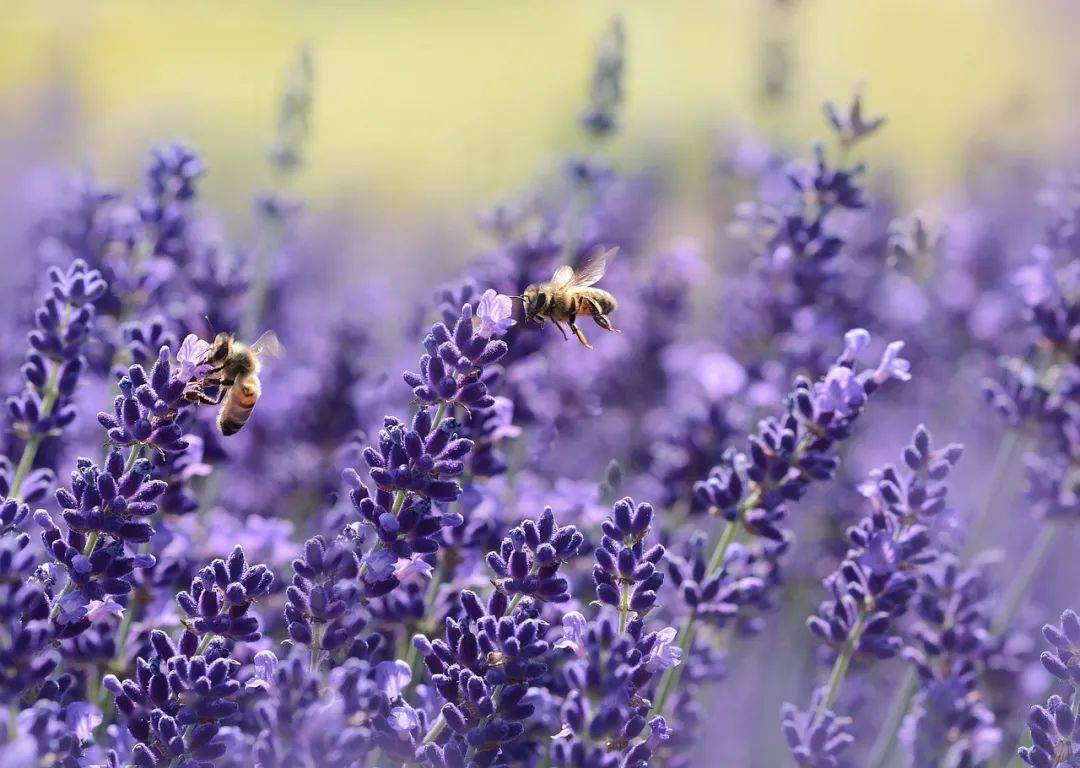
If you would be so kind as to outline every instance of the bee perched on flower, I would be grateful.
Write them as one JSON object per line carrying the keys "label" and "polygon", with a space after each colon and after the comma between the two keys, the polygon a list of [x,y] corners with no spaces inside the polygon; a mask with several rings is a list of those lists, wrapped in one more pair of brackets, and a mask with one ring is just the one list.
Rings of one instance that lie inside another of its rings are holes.
{"label": "bee perched on flower", "polygon": [[[177,357],[181,365],[181,376],[186,378],[185,398],[199,404],[221,405],[217,421],[221,433],[226,436],[235,434],[246,424],[262,392],[259,375],[264,357],[280,358],[285,352],[274,331],[266,331],[251,346],[238,341],[232,334],[219,333],[212,345],[202,340],[187,336]],[[206,394],[207,389],[217,392],[213,396]]]}

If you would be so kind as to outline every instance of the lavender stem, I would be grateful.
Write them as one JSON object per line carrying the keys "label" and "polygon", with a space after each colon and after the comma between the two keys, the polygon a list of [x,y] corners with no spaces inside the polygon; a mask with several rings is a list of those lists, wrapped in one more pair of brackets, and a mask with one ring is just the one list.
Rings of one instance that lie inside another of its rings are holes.
{"label": "lavender stem", "polygon": [[1007,469],[1014,460],[1019,444],[1019,430],[1011,429],[1005,434],[998,447],[987,484],[986,493],[969,524],[969,529],[972,533],[965,545],[965,554],[970,554],[978,549],[977,543],[979,535],[983,531],[985,522],[990,517],[1002,488],[1003,483],[1008,473]]}
{"label": "lavender stem", "polygon": [[816,711],[812,721],[814,725],[819,724],[826,711],[830,709],[837,696],[854,654],[868,614],[862,612],[857,620],[848,639],[834,663],[829,679],[825,695]]}
{"label": "lavender stem", "polygon": [[[691,612],[680,629],[679,634],[683,663],[668,668],[665,672],[658,689],[658,695],[653,709],[656,714],[662,715],[668,699],[678,684],[681,677],[683,665],[687,662],[693,642],[697,617],[695,612]],[[710,576],[723,567],[728,549],[733,541],[738,528],[737,523],[728,521],[724,527],[709,564],[709,572]],[[747,498],[748,509],[756,502],[757,493]]]}
{"label": "lavender stem", "polygon": [[914,667],[909,666],[899,689],[893,698],[884,723],[872,748],[867,764],[868,768],[884,768],[891,755],[896,736],[906,714],[917,689],[918,681],[918,676]]}
{"label": "lavender stem", "polygon": [[[14,475],[10,492],[10,498],[20,499],[22,485],[31,470],[38,451],[44,438],[42,434],[34,434],[25,445]],[[46,418],[51,415],[59,396],[59,381],[61,370],[61,364],[53,361],[42,399],[41,406],[41,417]],[[63,338],[66,333],[70,323],[71,304],[66,304],[59,325],[58,336]]]}
{"label": "lavender stem", "polygon": [[1025,556],[1017,573],[1017,577],[1011,582],[1002,603],[1002,609],[994,623],[993,628],[994,633],[999,635],[1009,627],[1026,596],[1034,580],[1060,529],[1060,524],[1056,521],[1047,521],[1042,524],[1038,536]]}

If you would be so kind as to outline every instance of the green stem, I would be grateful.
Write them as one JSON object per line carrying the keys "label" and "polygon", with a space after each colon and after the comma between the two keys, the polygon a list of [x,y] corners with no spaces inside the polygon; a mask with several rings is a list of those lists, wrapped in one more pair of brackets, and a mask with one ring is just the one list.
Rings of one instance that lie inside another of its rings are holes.
{"label": "green stem", "polygon": [[668,699],[676,688],[681,678],[684,665],[687,661],[695,632],[696,622],[696,613],[692,612],[680,631],[679,646],[682,651],[682,662],[667,669],[662,677],[653,711],[658,715],[662,714]]}
{"label": "green stem", "polygon": [[207,633],[202,639],[195,652],[195,655],[201,655],[206,649],[209,645],[212,640],[215,636],[213,633]]}
{"label": "green stem", "polygon": [[[438,596],[439,588],[446,575],[446,568],[444,560],[440,560],[431,580],[428,585],[425,600],[425,616],[432,616]],[[409,665],[411,676],[410,684],[407,688],[407,693],[412,691],[419,682],[419,674],[421,666],[421,661],[419,651],[411,641],[411,637],[405,636],[406,647],[404,657],[405,662]],[[419,624],[418,629],[426,629],[425,625]]]}
{"label": "green stem", "polygon": [[629,614],[629,585],[623,582],[620,586],[619,626],[619,633],[621,634],[625,632]]}
{"label": "green stem", "polygon": [[1016,577],[1012,580],[1001,604],[1002,608],[993,624],[993,633],[999,635],[1008,629],[1025,599],[1038,572],[1060,530],[1060,523],[1056,521],[1044,521],[1040,531],[1017,571]]}
{"label": "green stem", "polygon": [[445,717],[440,713],[424,737],[422,743],[425,746],[434,742],[442,732],[446,725]]}
{"label": "green stem", "polygon": [[964,554],[969,555],[978,549],[979,536],[997,504],[1005,478],[1009,475],[1008,469],[1013,462],[1020,443],[1018,430],[1012,429],[1005,434],[999,444],[986,486],[986,492],[968,527],[971,532],[964,548]]}
{"label": "green stem", "polygon": [[445,416],[447,411],[447,402],[442,402],[438,407],[432,421],[432,425],[431,429],[433,430],[438,427]]}
{"label": "green stem", "polygon": [[[708,571],[710,575],[714,574],[720,570],[723,566],[726,558],[726,554],[737,532],[738,525],[733,522],[727,522],[723,530],[710,560]],[[748,508],[752,508],[751,504]]]}
{"label": "green stem", "polygon": [[132,447],[132,449],[125,463],[124,470],[124,474],[130,471],[141,456],[143,451],[143,446],[139,444]]}
{"label": "green stem", "polygon": [[12,483],[10,497],[14,499],[21,499],[20,495],[23,484],[32,467],[43,438],[41,435],[33,435],[25,445],[14,475]]}
{"label": "green stem", "polygon": [[897,733],[909,708],[918,686],[918,676],[914,667],[909,666],[906,672],[900,688],[894,696],[885,720],[877,736],[866,764],[870,768],[884,768],[891,754]]}
{"label": "green stem", "polygon": [[[653,709],[656,715],[662,715],[668,699],[673,692],[681,678],[683,666],[687,663],[695,632],[697,618],[695,612],[690,612],[679,631],[679,645],[683,652],[681,663],[667,668],[661,680]],[[727,521],[722,531],[709,563],[707,579],[723,567],[727,552],[734,539],[738,529],[738,523]],[[751,509],[757,502],[758,494],[754,493],[739,508]]]}
{"label": "green stem", "polygon": [[825,695],[818,707],[812,721],[813,726],[819,725],[826,711],[830,709],[836,698],[855,652],[867,617],[865,613],[860,613],[848,639],[834,663],[829,679]]}
{"label": "green stem", "polygon": [[[37,454],[44,439],[44,435],[36,434],[30,437],[24,448],[13,477],[9,498],[22,500],[20,496],[23,483],[31,470]],[[50,416],[59,398],[59,381],[61,370],[61,364],[53,359],[49,374],[43,392],[40,411],[42,420]],[[58,330],[58,337],[63,338],[69,325],[71,310],[71,305],[65,305],[61,318]]]}
{"label": "green stem", "polygon": [[317,672],[320,658],[323,628],[320,622],[315,622],[313,629],[313,637],[311,646],[310,669],[313,672]]}

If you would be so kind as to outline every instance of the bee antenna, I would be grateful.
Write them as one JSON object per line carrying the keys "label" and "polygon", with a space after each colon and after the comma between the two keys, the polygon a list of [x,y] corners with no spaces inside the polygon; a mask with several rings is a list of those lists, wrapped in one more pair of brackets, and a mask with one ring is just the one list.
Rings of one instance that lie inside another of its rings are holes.
{"label": "bee antenna", "polygon": [[209,331],[209,336],[216,336],[215,330],[213,324],[208,315],[204,314],[203,316]]}

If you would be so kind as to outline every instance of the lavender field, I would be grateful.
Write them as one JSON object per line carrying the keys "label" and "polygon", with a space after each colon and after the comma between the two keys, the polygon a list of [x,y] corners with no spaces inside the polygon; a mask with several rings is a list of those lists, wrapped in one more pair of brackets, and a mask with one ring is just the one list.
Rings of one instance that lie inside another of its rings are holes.
{"label": "lavender field", "polygon": [[[842,90],[808,94],[790,2],[762,2],[756,59],[742,71],[756,111],[702,129],[705,153],[686,149],[634,109],[635,45],[678,58],[636,14],[603,16],[569,81],[573,104],[545,103],[557,149],[492,199],[466,178],[441,207],[330,192],[334,163],[350,168],[349,149],[320,150],[319,102],[344,75],[317,39],[279,51],[272,107],[246,144],[259,147],[258,170],[183,137],[214,124],[213,113],[142,142],[123,108],[75,120],[58,83],[30,86],[41,112],[20,111],[1,133],[0,382],[6,401],[0,459],[0,768],[454,768],[500,766],[536,768],[947,768],[1080,767],[1080,245],[1080,177],[1069,140],[1009,140],[989,127],[954,153],[952,169],[928,175],[921,149],[888,138],[914,129],[889,111],[891,88],[853,75]],[[407,134],[392,142],[436,189],[456,166],[411,147]],[[441,114],[433,108],[417,131],[439,134]],[[96,146],[91,133],[112,124],[118,135]],[[386,89],[408,91],[404,76],[388,71]],[[780,131],[773,119],[800,115]]]}

